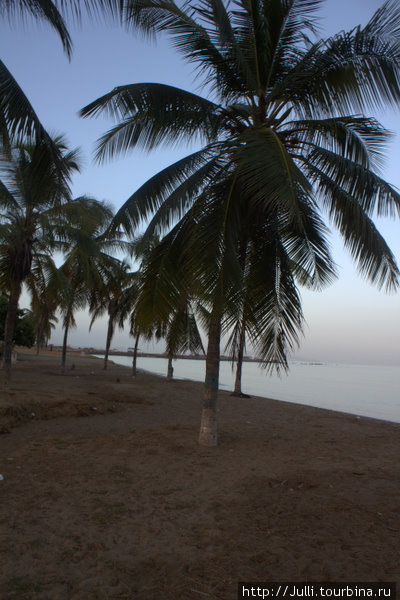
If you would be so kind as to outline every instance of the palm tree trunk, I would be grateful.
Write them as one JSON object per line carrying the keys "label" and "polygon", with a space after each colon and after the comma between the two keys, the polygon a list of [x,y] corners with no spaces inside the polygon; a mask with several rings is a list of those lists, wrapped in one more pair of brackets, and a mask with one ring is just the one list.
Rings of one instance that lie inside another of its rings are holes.
{"label": "palm tree trunk", "polygon": [[216,446],[218,442],[217,435],[217,407],[219,380],[220,346],[221,326],[220,315],[213,311],[210,322],[208,338],[208,343],[206,361],[206,370],[203,407],[201,421],[199,439],[200,444],[206,446]]}
{"label": "palm tree trunk", "polygon": [[242,325],[239,342],[238,354],[237,361],[235,382],[233,396],[242,396],[241,384],[242,372],[243,358],[245,343],[245,329]]}
{"label": "palm tree trunk", "polygon": [[114,329],[112,316],[110,315],[109,317],[107,334],[106,345],[104,360],[104,364],[103,369],[107,371],[108,362],[109,350],[111,345],[111,341],[113,336]]}
{"label": "palm tree trunk", "polygon": [[36,345],[36,355],[39,355],[41,343],[42,343],[42,339],[44,328],[44,319],[43,317],[40,321],[38,328],[37,334]]}
{"label": "palm tree trunk", "polygon": [[62,351],[61,364],[61,374],[63,375],[65,374],[66,356],[67,343],[69,326],[70,326],[70,319],[68,318],[65,328],[64,334]]}
{"label": "palm tree trunk", "polygon": [[136,337],[136,339],[134,349],[132,365],[132,376],[136,378],[137,372],[136,366],[137,362],[137,352],[140,335],[138,334]]}
{"label": "palm tree trunk", "polygon": [[18,305],[22,286],[21,282],[14,284],[9,300],[5,322],[4,334],[3,351],[2,366],[5,371],[5,380],[9,381],[11,377],[11,369],[12,355],[13,339],[17,318]]}
{"label": "palm tree trunk", "polygon": [[167,374],[167,378],[168,380],[172,380],[173,378],[173,368],[172,364],[173,356],[170,352],[168,355],[168,361]]}

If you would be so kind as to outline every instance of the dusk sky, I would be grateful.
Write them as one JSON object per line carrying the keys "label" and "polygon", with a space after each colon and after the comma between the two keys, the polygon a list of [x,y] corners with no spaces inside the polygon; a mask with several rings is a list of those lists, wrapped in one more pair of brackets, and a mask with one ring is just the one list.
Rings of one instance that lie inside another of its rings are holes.
{"label": "dusk sky", "polygon": [[[85,23],[81,26],[68,24],[74,45],[72,60],[68,62],[57,35],[46,26],[30,22],[23,24],[0,23],[0,56],[22,88],[48,131],[66,134],[71,148],[81,147],[82,173],[74,178],[73,191],[75,196],[85,194],[111,202],[116,209],[148,178],[189,151],[189,147],[164,148],[150,154],[138,150],[100,166],[93,163],[94,142],[114,123],[102,118],[81,120],[77,113],[85,105],[119,85],[144,81],[161,82],[203,93],[201,81],[195,79],[192,67],[185,64],[165,39],[154,44],[136,35],[125,33],[119,25],[101,22]],[[319,361],[387,364],[400,365],[400,293],[389,295],[379,291],[359,276],[338,235],[332,230],[331,242],[340,277],[331,287],[320,293],[301,291],[306,322],[305,335],[295,358]],[[321,37],[367,22],[375,10],[383,3],[379,0],[326,0],[321,11]],[[398,111],[373,115],[395,134],[388,150],[383,176],[392,184],[400,189],[400,106]],[[70,333],[70,345],[105,347],[105,321],[95,323],[92,333],[88,334],[88,317],[82,315],[78,322],[78,328]],[[400,221],[380,220],[376,222],[400,264]],[[124,350],[133,344],[127,333],[116,332],[112,346]],[[61,329],[52,336],[52,343],[61,344]]]}

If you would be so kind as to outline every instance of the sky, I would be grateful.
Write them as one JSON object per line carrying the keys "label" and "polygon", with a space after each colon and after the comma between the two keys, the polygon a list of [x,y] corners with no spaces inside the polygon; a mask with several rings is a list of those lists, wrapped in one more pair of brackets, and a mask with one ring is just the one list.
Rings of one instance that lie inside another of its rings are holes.
{"label": "sky", "polygon": [[[93,154],[96,140],[114,123],[104,118],[80,119],[77,112],[85,105],[119,85],[138,82],[160,82],[203,93],[201,81],[195,77],[191,66],[184,63],[165,38],[152,43],[135,34],[125,32],[118,24],[101,21],[90,22],[86,19],[82,25],[68,23],[74,46],[72,59],[69,63],[57,35],[47,26],[29,21],[23,23],[0,22],[0,56],[28,97],[48,132],[65,133],[71,148],[81,147],[82,172],[73,179],[73,196],[85,194],[110,202],[116,210],[147,179],[191,150],[188,146],[162,148],[149,154],[137,150],[101,165],[94,163]],[[378,290],[359,276],[337,233],[333,231],[330,238],[333,255],[338,267],[339,279],[322,293],[301,290],[306,326],[299,350],[293,355],[293,359],[333,362],[400,365],[400,293],[388,295]],[[326,0],[321,10],[321,38],[366,23],[382,2],[378,0]],[[373,115],[394,134],[383,169],[383,178],[400,189],[400,106],[397,112],[391,110]],[[89,317],[82,313],[78,319],[78,327],[70,333],[69,344],[78,347],[105,347],[106,321],[98,320],[88,334]],[[380,219],[377,224],[400,264],[400,222]],[[125,350],[134,343],[125,330],[115,334],[112,347]],[[63,334],[59,326],[50,340],[55,344],[61,344]],[[142,349],[163,351],[160,347],[142,345]],[[29,297],[23,297],[21,306],[29,306]]]}

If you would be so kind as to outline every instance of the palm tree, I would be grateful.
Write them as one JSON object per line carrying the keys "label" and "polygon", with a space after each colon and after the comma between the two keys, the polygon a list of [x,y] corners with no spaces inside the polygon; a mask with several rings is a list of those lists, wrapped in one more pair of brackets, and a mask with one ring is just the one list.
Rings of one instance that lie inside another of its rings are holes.
{"label": "palm tree", "polygon": [[[100,139],[96,158],[103,160],[135,147],[150,150],[160,144],[199,140],[203,147],[160,172],[137,190],[117,212],[116,222],[130,232],[153,214],[148,230],[161,235],[179,221],[167,236],[175,254],[188,248],[186,267],[199,278],[210,303],[204,404],[199,442],[215,446],[221,324],[243,279],[242,252],[248,243],[254,250],[261,230],[272,231],[275,249],[260,281],[255,281],[254,301],[251,312],[258,317],[256,337],[270,365],[280,365],[297,335],[299,323],[296,282],[318,288],[331,281],[334,269],[327,245],[327,230],[320,215],[324,211],[339,231],[361,274],[379,287],[394,290],[398,285],[398,269],[391,251],[372,220],[374,214],[394,216],[400,212],[400,196],[378,174],[388,134],[376,120],[363,115],[366,109],[400,103],[400,10],[396,2],[387,2],[376,12],[368,24],[326,39],[316,39],[318,0],[261,0],[257,3],[240,0],[229,5],[220,0],[192,0],[181,6],[170,0],[131,0],[126,11],[132,27],[150,34],[167,32],[179,52],[199,69],[211,99],[167,85],[144,83],[117,87],[82,110],[83,117],[106,112],[120,121]],[[269,247],[263,243],[261,253]]]}
{"label": "palm tree", "polygon": [[205,354],[200,332],[197,324],[193,307],[189,297],[183,296],[181,304],[177,306],[172,314],[166,327],[166,349],[168,357],[167,379],[172,380],[173,376],[173,371],[172,360],[178,354],[185,354],[186,352],[194,354],[200,351]]}
{"label": "palm tree", "polygon": [[60,278],[61,274],[51,256],[46,255],[42,255],[35,265],[26,281],[27,286],[31,295],[31,306],[34,317],[34,322],[36,337],[36,354],[38,355],[42,346],[47,344],[52,332],[58,321],[56,315],[61,295],[59,290],[62,285]]}
{"label": "palm tree", "polygon": [[59,309],[62,319],[62,326],[64,331],[62,347],[60,372],[63,376],[65,373],[68,338],[70,330],[76,326],[75,314],[77,310],[83,310],[86,306],[88,302],[88,290],[85,281],[81,281],[70,272],[63,264],[60,268],[60,275],[64,280],[62,285],[59,290],[60,294],[59,301]]}
{"label": "palm tree", "polygon": [[104,362],[104,370],[107,370],[109,351],[116,324],[121,330],[124,326],[124,323],[131,312],[135,301],[135,285],[136,273],[129,272],[127,263],[116,261],[113,265],[112,270],[107,274],[107,278],[103,283],[102,287],[93,290],[90,300],[89,310],[92,316],[90,325],[90,329],[95,321],[107,311],[108,317],[108,322]]}
{"label": "palm tree", "polygon": [[118,232],[111,233],[109,228],[113,215],[111,208],[104,203],[88,198],[84,198],[84,202],[80,202],[79,209],[73,216],[69,214],[70,222],[64,233],[64,243],[67,250],[64,262],[60,269],[67,283],[63,296],[63,301],[60,307],[63,317],[64,337],[61,364],[61,373],[65,374],[67,340],[70,327],[75,326],[74,312],[78,309],[83,309],[90,301],[93,295],[104,289],[104,283],[109,277],[111,272],[119,269],[120,261],[112,256],[116,251],[126,249],[127,245],[122,239]]}
{"label": "palm tree", "polygon": [[164,338],[166,342],[166,353],[168,358],[167,375],[168,380],[173,379],[173,369],[172,362],[175,356],[180,353],[196,353],[204,350],[200,333],[195,316],[199,284],[182,273],[179,277],[179,284],[174,285],[175,278],[171,273],[166,286],[160,287],[161,280],[159,272],[165,270],[164,257],[168,260],[170,249],[165,249],[165,242],[161,245],[158,236],[146,236],[137,236],[133,246],[137,259],[141,259],[141,267],[138,280],[139,285],[137,301],[135,306],[133,331],[143,331],[148,339],[155,338],[159,340]]}
{"label": "palm tree", "polygon": [[134,337],[135,341],[132,354],[132,377],[136,377],[137,373],[137,357],[139,340],[142,338],[148,342],[155,339],[158,341],[165,335],[165,328],[158,322],[152,322],[151,325],[142,322],[140,314],[138,310],[139,292],[140,273],[138,273],[138,279],[132,288],[134,290],[130,297],[135,297],[135,303],[131,306],[130,323],[130,335]]}
{"label": "palm tree", "polygon": [[9,292],[9,303],[5,329],[3,363],[6,370],[6,377],[10,376],[12,339],[19,300],[23,283],[45,255],[59,247],[60,240],[57,236],[56,229],[61,222],[65,222],[67,211],[71,207],[69,181],[73,172],[78,170],[76,159],[76,152],[68,152],[61,137],[53,140],[63,161],[55,165],[52,154],[47,145],[20,145],[13,149],[11,159],[3,155],[0,166],[0,287]]}

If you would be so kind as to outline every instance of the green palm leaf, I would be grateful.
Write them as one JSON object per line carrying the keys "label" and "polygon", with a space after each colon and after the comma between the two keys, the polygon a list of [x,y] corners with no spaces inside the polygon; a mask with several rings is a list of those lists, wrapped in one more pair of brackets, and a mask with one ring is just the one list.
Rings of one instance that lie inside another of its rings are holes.
{"label": "green palm leaf", "polygon": [[29,101],[16,81],[0,59],[0,135],[4,150],[10,152],[12,142],[20,142],[26,138],[30,138],[38,143],[45,143],[52,151],[57,159],[57,148],[54,146],[50,137],[42,125]]}
{"label": "green palm leaf", "polygon": [[72,51],[72,42],[64,20],[55,3],[50,0],[0,0],[0,14],[6,15],[10,20],[14,20],[15,17],[24,19],[28,16],[39,21],[42,21],[50,25],[58,34],[61,40],[64,49],[69,59]]}
{"label": "green palm leaf", "polygon": [[95,116],[103,112],[113,115],[123,120],[100,139],[98,146],[97,155],[98,160],[113,156],[119,152],[128,150],[137,146],[150,150],[161,143],[175,144],[183,139],[192,140],[198,136],[208,142],[214,139],[219,131],[221,120],[219,113],[220,107],[212,102],[194,94],[171,86],[150,83],[121,86],[80,110],[82,116]]}

